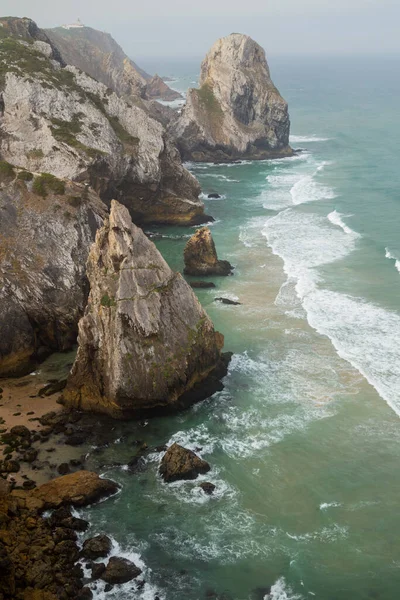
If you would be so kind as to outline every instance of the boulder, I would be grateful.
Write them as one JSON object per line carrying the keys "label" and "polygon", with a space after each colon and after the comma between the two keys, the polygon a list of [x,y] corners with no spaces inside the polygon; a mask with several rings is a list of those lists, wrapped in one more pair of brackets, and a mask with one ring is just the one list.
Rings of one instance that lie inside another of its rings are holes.
{"label": "boulder", "polygon": [[209,227],[201,227],[188,241],[184,250],[184,261],[185,265],[184,272],[187,275],[201,276],[218,275],[223,276],[230,275],[233,269],[232,265],[227,261],[223,260],[219,260],[217,254],[213,239]]}
{"label": "boulder", "polygon": [[214,283],[213,282],[197,281],[193,281],[195,282],[190,282],[190,286],[195,289],[207,289],[214,288],[216,287]]}
{"label": "boulder", "polygon": [[236,305],[241,305],[241,303],[227,298],[219,297],[221,298],[215,298],[214,301],[220,302],[227,305],[233,305],[238,306]]}
{"label": "boulder", "polygon": [[181,115],[171,127],[183,159],[202,162],[206,161],[231,162],[240,159],[263,159],[290,156],[294,153],[289,145],[289,134],[290,124],[287,104],[272,82],[264,51],[256,42],[246,35],[235,33],[217,41],[211,49],[202,63],[199,89],[189,89],[186,104]]}
{"label": "boulder", "polygon": [[91,289],[85,315],[79,323],[78,353],[62,398],[65,404],[79,409],[105,413],[117,418],[135,417],[147,414],[165,412],[185,406],[192,402],[191,394],[196,385],[206,380],[220,367],[223,336],[215,332],[212,324],[190,287],[179,274],[171,270],[154,245],[141,230],[134,225],[126,208],[113,200],[109,218],[97,235],[88,260],[87,271]]}
{"label": "boulder", "polygon": [[111,551],[112,547],[112,543],[109,537],[105,535],[98,535],[94,537],[84,541],[82,549],[81,554],[84,558],[93,560],[106,557]]}
{"label": "boulder", "polygon": [[210,495],[212,495],[216,488],[216,486],[210,482],[202,482],[199,487],[201,487],[205,494]]}
{"label": "boulder", "polygon": [[217,193],[212,193],[208,194],[208,199],[221,199],[221,195]]}
{"label": "boulder", "polygon": [[31,494],[34,499],[40,501],[44,509],[57,508],[64,505],[81,506],[85,506],[118,492],[118,485],[114,482],[110,480],[100,478],[97,474],[87,471],[79,471],[55,479],[44,484],[34,490]]}
{"label": "boulder", "polygon": [[127,559],[118,557],[111,557],[101,577],[101,579],[110,584],[118,584],[125,583],[139,576],[143,572],[135,564]]}
{"label": "boulder", "polygon": [[175,443],[166,452],[161,462],[159,470],[161,477],[167,482],[171,482],[179,480],[192,480],[197,478],[199,474],[205,474],[211,469],[210,464],[200,458],[193,452]]}

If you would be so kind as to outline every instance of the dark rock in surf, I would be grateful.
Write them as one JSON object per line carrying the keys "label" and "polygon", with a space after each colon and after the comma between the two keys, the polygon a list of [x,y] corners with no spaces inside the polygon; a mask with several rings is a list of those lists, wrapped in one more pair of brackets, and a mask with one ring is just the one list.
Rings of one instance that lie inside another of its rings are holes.
{"label": "dark rock in surf", "polygon": [[202,482],[199,487],[201,487],[205,494],[210,495],[212,495],[216,488],[216,486],[210,482]]}
{"label": "dark rock in surf", "polygon": [[207,195],[208,199],[220,199],[223,197],[220,194],[216,193],[211,193]]}
{"label": "dark rock in surf", "polygon": [[112,547],[112,543],[109,537],[105,535],[99,535],[84,541],[81,555],[85,558],[94,560],[94,559],[107,557],[111,551]]}
{"label": "dark rock in surf", "polygon": [[221,298],[215,298],[214,301],[217,301],[227,305],[241,305],[241,303],[236,301],[231,300],[227,298],[219,297]]}
{"label": "dark rock in surf", "polygon": [[195,289],[208,289],[215,288],[216,286],[213,282],[197,281],[193,282],[190,282],[190,286]]}
{"label": "dark rock in surf", "polygon": [[179,480],[192,480],[197,478],[199,474],[205,474],[211,469],[210,464],[200,458],[193,452],[175,443],[174,443],[167,451],[162,460],[159,470],[160,474],[166,482],[171,482]]}
{"label": "dark rock in surf", "polygon": [[110,584],[118,584],[125,583],[139,576],[143,572],[134,563],[126,559],[118,557],[111,557],[105,570],[101,577],[104,581]]}

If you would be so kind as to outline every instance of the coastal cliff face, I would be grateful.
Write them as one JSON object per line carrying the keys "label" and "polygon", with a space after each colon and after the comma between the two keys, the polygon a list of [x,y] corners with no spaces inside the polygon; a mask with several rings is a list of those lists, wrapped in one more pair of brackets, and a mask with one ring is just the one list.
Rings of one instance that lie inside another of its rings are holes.
{"label": "coastal cliff face", "polygon": [[204,380],[220,364],[223,336],[214,331],[213,325],[190,288],[181,275],[171,270],[154,245],[132,221],[125,207],[113,200],[110,216],[97,234],[88,259],[87,272],[91,289],[85,315],[79,323],[78,353],[64,393],[64,401],[67,405],[81,409],[110,414],[114,417],[135,416],[179,407],[185,396],[196,384]]}
{"label": "coastal cliff face", "polygon": [[168,87],[158,76],[153,77],[138,67],[124,52],[110,34],[87,27],[68,29],[59,27],[46,30],[47,35],[59,50],[65,63],[75,66],[114,91],[120,96],[132,99],[132,96],[138,96],[142,98],[153,99],[173,100],[182,96]]}
{"label": "coastal cliff face", "polygon": [[88,284],[85,272],[85,263],[97,228],[101,226],[107,210],[96,194],[81,184],[61,181],[47,174],[33,176],[30,172],[15,169],[7,163],[0,162],[0,281],[0,377],[20,375],[32,370],[37,359],[43,358],[52,351],[66,350],[76,343],[77,324],[84,310],[88,293]]}
{"label": "coastal cliff face", "polygon": [[[28,19],[0,20],[0,89],[3,99],[0,109],[0,156],[8,162],[32,171],[50,173],[58,177],[89,183],[106,203],[115,197],[128,206],[136,223],[158,223],[191,224],[204,221],[204,206],[198,198],[200,188],[196,179],[182,166],[179,152],[166,136],[164,126],[152,117],[138,98],[138,105],[128,103],[108,88],[72,66],[63,67],[56,59],[58,52],[53,45],[30,36],[30,30],[41,31]],[[22,36],[13,32],[23,26],[26,33]]]}
{"label": "coastal cliff face", "polygon": [[289,145],[289,134],[290,124],[287,104],[272,82],[264,50],[248,36],[240,34],[232,34],[217,41],[211,49],[202,63],[199,89],[189,89],[187,97],[187,102],[179,119],[170,127],[184,160],[203,161],[226,161],[238,159],[261,159],[290,156],[292,151]]}

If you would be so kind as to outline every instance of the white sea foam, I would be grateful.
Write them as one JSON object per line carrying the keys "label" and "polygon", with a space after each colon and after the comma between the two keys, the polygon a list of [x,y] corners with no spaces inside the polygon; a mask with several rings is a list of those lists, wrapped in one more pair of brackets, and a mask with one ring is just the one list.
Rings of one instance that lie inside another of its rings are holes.
{"label": "white sea foam", "polygon": [[264,232],[273,251],[283,258],[285,273],[296,280],[296,292],[307,312],[309,324],[320,333],[329,337],[340,357],[346,360],[362,373],[394,410],[400,415],[400,348],[398,342],[400,331],[400,315],[358,298],[329,290],[323,289],[320,275],[317,267],[344,258],[355,246],[358,235],[349,228],[346,232],[340,228],[335,229],[328,226],[325,220],[315,215],[299,213],[293,210],[285,210],[267,221]]}
{"label": "white sea foam", "polygon": [[346,217],[343,215],[335,210],[333,212],[329,213],[327,218],[328,218],[331,223],[339,227],[341,227],[344,232],[348,234],[353,235],[359,236],[360,235],[355,232],[343,222],[342,217]]}
{"label": "white sea foam", "polygon": [[400,274],[400,259],[393,255],[388,248],[385,248],[385,257],[387,258],[395,261],[395,267]]}
{"label": "white sea foam", "polygon": [[264,596],[264,600],[301,600],[302,596],[295,594],[288,584],[286,582],[283,577],[278,579],[276,583],[271,587],[271,593]]}
{"label": "white sea foam", "polygon": [[228,182],[240,183],[240,181],[239,180],[230,178],[225,175],[221,174],[219,174],[207,173],[207,177],[215,178],[221,180]]}
{"label": "white sea foam", "polygon": [[324,503],[320,504],[319,509],[322,511],[326,510],[330,508],[337,507],[341,506],[341,504],[337,502],[331,502],[329,503]]}
{"label": "white sea foam", "polygon": [[300,143],[323,142],[328,141],[332,138],[320,137],[314,134],[310,134],[312,135],[303,135],[305,136],[297,135],[290,135],[290,143],[294,144],[299,143]]}
{"label": "white sea foam", "polygon": [[226,195],[222,194],[220,194],[220,198],[210,198],[208,197],[208,193],[204,193],[202,192],[199,197],[200,199],[210,201],[216,201],[226,199]]}
{"label": "white sea foam", "polygon": [[[290,192],[293,204],[297,205],[305,203],[327,199],[332,199],[336,197],[334,190],[328,186],[320,184],[315,178],[319,171],[317,170],[314,174],[305,176],[292,186]],[[324,165],[320,165],[322,168]]]}

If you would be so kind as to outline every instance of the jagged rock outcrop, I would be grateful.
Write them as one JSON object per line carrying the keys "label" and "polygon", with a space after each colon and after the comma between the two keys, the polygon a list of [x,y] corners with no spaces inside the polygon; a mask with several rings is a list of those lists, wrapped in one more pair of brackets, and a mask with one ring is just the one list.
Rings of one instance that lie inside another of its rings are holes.
{"label": "jagged rock outcrop", "polygon": [[293,153],[289,145],[289,134],[290,124],[287,104],[272,82],[264,50],[248,36],[235,33],[217,41],[207,55],[201,66],[200,88],[188,90],[187,102],[180,117],[171,127],[184,160],[200,161],[228,161],[240,159],[263,159],[288,156]]}
{"label": "jagged rock outcrop", "polygon": [[174,443],[167,451],[163,457],[159,468],[159,472],[165,482],[173,482],[179,480],[192,480],[197,478],[199,474],[206,474],[211,468],[208,462],[200,458],[192,451],[183,447],[176,443]]}
{"label": "jagged rock outcrop", "polygon": [[209,227],[201,227],[188,241],[184,250],[184,261],[185,265],[184,272],[187,275],[202,276],[216,275],[223,276],[230,275],[233,270],[232,264],[225,260],[219,260],[217,254],[213,239]]}
{"label": "jagged rock outcrop", "polygon": [[97,229],[108,211],[94,191],[82,184],[60,180],[47,174],[37,175],[13,167],[8,163],[0,162],[0,332],[0,376],[20,375],[33,369],[35,362],[51,352],[66,350],[76,343],[77,325],[85,307],[89,290],[85,269],[86,260]]}
{"label": "jagged rock outcrop", "polygon": [[171,101],[181,99],[182,95],[178,92],[170,88],[163,80],[163,79],[156,74],[155,76],[148,80],[146,90],[146,94],[147,98],[152,99],[156,99],[158,98],[167,101]]}
{"label": "jagged rock outcrop", "polygon": [[64,403],[80,409],[106,413],[118,418],[166,411],[186,405],[200,398],[192,394],[197,384],[204,381],[221,363],[220,351],[223,344],[223,336],[214,331],[213,325],[190,288],[180,274],[171,270],[154,245],[132,222],[127,209],[112,200],[110,216],[97,234],[88,259],[87,272],[91,288],[88,304],[85,313],[79,324],[78,353],[64,393]]}
{"label": "jagged rock outcrop", "polygon": [[75,66],[114,91],[120,96],[124,96],[130,99],[135,96],[151,99],[173,100],[182,96],[167,86],[162,80],[158,81],[158,76],[153,77],[140,68],[127,56],[119,45],[110,34],[86,26],[84,27],[68,29],[61,27],[46,30],[45,32],[59,50],[65,63]]}
{"label": "jagged rock outcrop", "polygon": [[[198,198],[200,190],[198,182],[182,165],[179,153],[166,134],[163,124],[151,117],[141,104],[128,103],[108,88],[72,66],[63,67],[54,57],[52,46],[42,41],[30,43],[21,37],[13,35],[0,18],[0,85],[5,110],[0,118],[0,157],[13,164],[34,171],[47,172],[56,176],[89,183],[107,204],[115,197],[128,206],[136,223],[151,222],[185,224],[204,222],[204,205]],[[29,31],[34,25],[31,21],[23,19]],[[22,20],[14,19],[16,25]]]}

